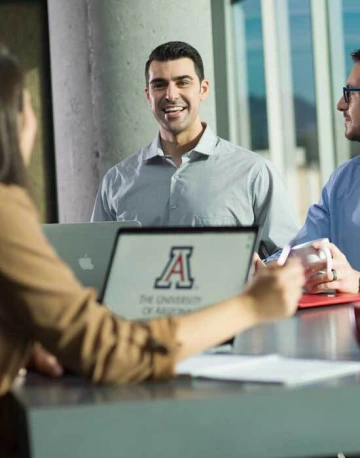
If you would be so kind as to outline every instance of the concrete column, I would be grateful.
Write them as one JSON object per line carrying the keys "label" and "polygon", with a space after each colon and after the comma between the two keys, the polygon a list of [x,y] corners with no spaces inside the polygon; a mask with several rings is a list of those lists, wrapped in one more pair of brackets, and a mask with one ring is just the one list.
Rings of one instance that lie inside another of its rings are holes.
{"label": "concrete column", "polygon": [[[180,3],[176,0],[80,0],[73,2],[60,2],[56,0],[48,0],[52,73],[59,212],[60,222],[88,221],[96,192],[101,178],[108,168],[150,142],[159,129],[147,105],[144,93],[144,65],[152,49],[163,42],[175,40],[187,41],[198,49],[204,59],[205,73],[214,86],[213,54],[210,0],[184,0]],[[215,100],[213,92],[203,107],[202,118],[215,129]]]}
{"label": "concrete column", "polygon": [[96,135],[94,131],[90,57],[88,31],[88,12],[86,2],[82,0],[71,2],[60,2],[56,0],[48,0],[48,6],[53,102],[53,109],[58,204],[58,213],[60,222],[88,221],[91,209],[91,201],[96,191],[98,176],[98,155],[95,143]]}

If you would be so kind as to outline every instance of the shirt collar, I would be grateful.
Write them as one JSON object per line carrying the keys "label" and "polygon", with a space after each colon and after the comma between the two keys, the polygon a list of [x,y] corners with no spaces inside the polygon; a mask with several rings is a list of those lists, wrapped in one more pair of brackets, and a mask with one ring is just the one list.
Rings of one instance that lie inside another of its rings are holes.
{"label": "shirt collar", "polygon": [[164,154],[161,148],[160,138],[159,133],[154,139],[146,148],[143,155],[143,160],[148,160],[153,158],[157,156],[164,156]]}
{"label": "shirt collar", "polygon": [[198,143],[194,148],[193,151],[210,156],[211,155],[215,155],[216,153],[215,149],[217,144],[218,140],[217,136],[214,133],[209,126],[204,123],[202,124],[206,127]]}
{"label": "shirt collar", "polygon": [[[204,131],[198,143],[193,150],[198,153],[208,155],[208,156],[216,154],[215,150],[218,139],[214,133],[209,126],[204,123],[203,124],[205,127]],[[161,147],[160,134],[158,134],[151,143],[146,149],[143,156],[144,160],[148,160],[154,157],[159,156],[164,157],[164,153]]]}

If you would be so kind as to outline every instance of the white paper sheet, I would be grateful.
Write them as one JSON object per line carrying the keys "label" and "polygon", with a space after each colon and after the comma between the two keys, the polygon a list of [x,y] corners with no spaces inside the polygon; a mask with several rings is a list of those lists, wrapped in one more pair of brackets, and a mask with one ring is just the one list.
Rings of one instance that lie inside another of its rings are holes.
{"label": "white paper sheet", "polygon": [[269,383],[277,383],[289,385],[294,385],[317,382],[329,378],[353,374],[360,373],[360,363],[349,361],[341,361],[319,360],[287,358],[276,354],[261,356],[225,355],[213,355],[204,354],[190,358],[180,363],[176,367],[177,374],[188,374],[194,377],[203,377],[220,380]]}

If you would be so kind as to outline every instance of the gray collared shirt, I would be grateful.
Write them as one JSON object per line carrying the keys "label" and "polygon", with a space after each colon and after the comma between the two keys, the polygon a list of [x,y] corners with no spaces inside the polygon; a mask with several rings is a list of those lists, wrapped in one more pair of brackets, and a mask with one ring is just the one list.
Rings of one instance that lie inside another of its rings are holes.
{"label": "gray collared shirt", "polygon": [[299,223],[288,198],[288,194],[278,173],[272,164],[260,155],[242,148],[216,136],[208,126],[194,149],[183,156],[181,166],[177,168],[170,156],[165,156],[162,150],[159,135],[154,139],[152,143],[114,166],[107,172],[103,179],[97,195],[91,221],[126,220],[137,220],[144,226],[189,226],[248,225],[257,224],[263,227],[261,238],[265,253],[271,253],[278,247],[283,247],[298,231]]}

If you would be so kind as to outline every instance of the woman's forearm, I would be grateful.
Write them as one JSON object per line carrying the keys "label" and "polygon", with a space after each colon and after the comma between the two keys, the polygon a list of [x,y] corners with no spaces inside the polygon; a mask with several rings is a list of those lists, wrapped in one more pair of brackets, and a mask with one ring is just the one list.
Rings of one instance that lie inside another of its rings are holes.
{"label": "woman's forearm", "polygon": [[296,311],[298,301],[301,295],[301,287],[304,282],[303,268],[298,260],[289,260],[287,268],[281,268],[274,266],[263,269],[256,275],[243,293],[233,298],[225,300],[217,304],[178,319],[177,338],[179,349],[176,355],[176,362],[202,351],[207,348],[222,343],[242,331],[257,324],[290,316]]}
{"label": "woman's forearm", "polygon": [[251,304],[251,298],[246,295],[241,295],[235,297],[221,302],[213,306],[205,308],[188,315],[183,315],[178,319],[177,340],[179,344],[179,349],[176,355],[176,362],[180,361],[194,354],[201,352],[210,347],[220,344],[234,336],[236,334],[256,324],[259,320],[253,312]]}

